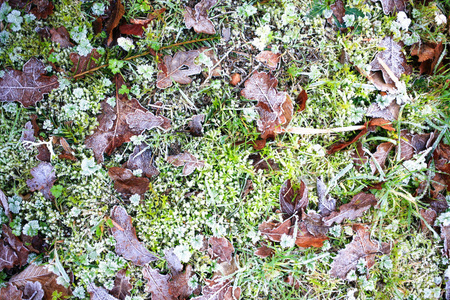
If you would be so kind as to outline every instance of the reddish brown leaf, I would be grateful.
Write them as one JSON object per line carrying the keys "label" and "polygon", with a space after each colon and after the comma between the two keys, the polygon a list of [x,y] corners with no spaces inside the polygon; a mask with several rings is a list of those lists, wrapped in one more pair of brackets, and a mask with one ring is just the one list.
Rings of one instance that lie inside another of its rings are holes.
{"label": "reddish brown leaf", "polygon": [[256,172],[257,171],[261,170],[270,171],[279,171],[280,169],[277,163],[272,159],[263,158],[260,153],[254,153],[249,155],[249,160],[252,160],[252,164]]}
{"label": "reddish brown leaf", "polygon": [[137,19],[131,19],[130,22],[132,24],[126,24],[119,26],[119,30],[121,34],[130,35],[134,35],[142,37],[146,28],[147,28],[149,24],[166,10],[166,8],[162,8],[160,9],[155,11],[151,14],[149,15],[147,19],[143,20]]}
{"label": "reddish brown leaf", "polygon": [[38,155],[36,155],[36,159],[42,162],[47,162],[48,164],[51,160],[51,155],[49,150],[47,147],[47,145],[43,144],[44,145],[40,145],[37,147],[38,153]]}
{"label": "reddish brown leaf", "polygon": [[17,255],[13,249],[8,245],[4,243],[4,241],[0,239],[0,270],[6,269],[10,269],[17,265],[19,261],[19,259]]}
{"label": "reddish brown leaf", "polygon": [[131,261],[138,266],[143,266],[150,262],[159,259],[145,248],[145,247],[137,238],[135,229],[132,224],[132,220],[123,207],[119,206],[115,206],[111,212],[111,219],[116,223],[111,230],[116,241],[116,253]]}
{"label": "reddish brown leaf", "polygon": [[234,86],[238,85],[238,84],[241,80],[241,75],[238,73],[233,73],[231,76],[230,84]]}
{"label": "reddish brown leaf", "polygon": [[189,51],[180,51],[176,53],[173,57],[169,55],[164,56],[163,62],[159,63],[158,66],[159,71],[157,75],[157,88],[164,89],[172,86],[172,80],[181,84],[188,84],[192,82],[192,79],[188,76],[199,74],[202,70],[200,66],[195,64],[194,60],[197,58],[200,52],[197,50],[193,50]]}
{"label": "reddish brown leaf", "polygon": [[431,209],[426,209],[428,210],[422,209],[420,209],[420,213],[422,217],[423,217],[425,221],[421,220],[421,228],[424,233],[429,232],[429,230],[426,224],[424,223],[426,222],[430,226],[434,226],[435,221],[437,217],[437,214],[435,210]]}
{"label": "reddish brown leaf", "polygon": [[284,128],[288,125],[292,118],[293,114],[293,104],[288,94],[284,92],[278,92],[276,88],[278,81],[273,75],[263,72],[255,72],[245,83],[245,88],[241,91],[241,95],[246,98],[258,101],[257,108],[260,118],[257,122],[258,129],[261,133],[262,140],[271,137],[273,137],[277,134],[282,132]]}
{"label": "reddish brown leaf", "polygon": [[264,235],[270,240],[274,242],[280,242],[281,240],[281,236],[284,234],[289,234],[290,229],[292,224],[292,222],[289,218],[287,221],[286,219],[283,223],[271,222],[264,222],[259,225],[258,228],[262,235]]}
{"label": "reddish brown leaf", "polygon": [[[420,74],[425,74],[432,75],[444,49],[442,42],[438,44],[429,42],[421,45],[417,43],[412,46],[411,51],[411,56],[418,56],[418,60],[421,64],[420,65]],[[443,63],[441,62],[440,67]]]}
{"label": "reddish brown leaf", "polygon": [[298,106],[298,108],[297,112],[299,112],[303,111],[306,107],[306,105],[308,97],[307,93],[303,88],[302,90],[299,94],[296,99],[296,102]]}
{"label": "reddish brown leaf", "polygon": [[382,118],[391,121],[397,120],[398,118],[399,113],[400,109],[400,105],[397,104],[395,100],[393,100],[388,106],[383,109],[382,109],[375,103],[371,104],[371,105],[368,109],[366,115],[367,117],[378,118]]}
{"label": "reddish brown leaf", "polygon": [[444,243],[443,256],[444,254],[447,258],[450,257],[450,226],[444,226],[442,223],[441,226],[441,238],[443,239]]}
{"label": "reddish brown leaf", "polygon": [[354,224],[353,228],[356,232],[352,242],[346,245],[345,249],[340,250],[331,265],[330,276],[345,279],[348,271],[356,269],[357,263],[360,258],[365,258],[367,267],[369,269],[375,264],[375,256],[381,254],[386,254],[390,253],[390,247],[388,243],[381,243],[381,245],[377,242],[372,241],[370,237],[370,232],[367,231],[368,227],[361,224]]}
{"label": "reddish brown leaf", "polygon": [[6,68],[4,76],[0,80],[0,102],[9,102],[16,101],[21,103],[24,107],[28,107],[34,105],[43,99],[43,95],[50,93],[51,91],[59,86],[58,79],[56,75],[50,77],[45,75],[47,72],[43,63],[36,58],[32,57],[23,67],[23,71],[14,70]]}
{"label": "reddish brown leaf", "polygon": [[27,180],[27,185],[31,191],[39,191],[43,194],[46,199],[52,199],[54,198],[50,191],[56,179],[55,173],[51,164],[47,162],[41,162],[38,166],[32,168],[30,172],[33,178]]}
{"label": "reddish brown leaf", "polygon": [[[327,230],[328,228],[318,230],[319,226],[315,225],[317,228],[311,227],[314,225],[309,225],[303,221],[299,223],[299,228],[297,234],[295,243],[297,246],[302,248],[315,247],[319,248],[323,246],[323,244],[328,238],[324,233],[323,235],[323,230]],[[310,232],[311,230],[315,235]]]}
{"label": "reddish brown leaf", "polygon": [[[438,171],[433,179],[434,183],[433,186],[435,189],[435,195],[441,189],[447,188],[447,191],[450,191],[450,146],[445,144],[442,141],[437,147],[433,154],[434,161],[436,170]],[[439,189],[437,184],[438,184],[443,185]]]}
{"label": "reddish brown leaf", "polygon": [[3,300],[22,300],[22,291],[18,290],[15,286],[11,284],[7,284],[7,286],[0,289],[0,299]]}
{"label": "reddish brown leaf", "polygon": [[[384,169],[387,156],[393,147],[394,146],[392,143],[388,142],[384,142],[384,143],[379,144],[376,151],[373,155],[373,156],[381,168]],[[377,169],[375,162],[371,159],[369,162],[371,170],[372,170],[372,174],[376,174],[378,170]]]}
{"label": "reddish brown leaf", "polygon": [[208,241],[210,247],[208,248],[208,252],[211,258],[216,260],[220,263],[225,262],[230,262],[232,258],[232,253],[235,251],[233,246],[229,240],[224,237],[219,238],[215,237],[211,237]]}
{"label": "reddish brown leaf", "polygon": [[189,29],[193,27],[195,32],[199,33],[214,34],[216,33],[214,25],[208,17],[208,13],[207,11],[217,3],[217,0],[202,0],[194,6],[194,8],[189,7],[185,7],[184,18],[185,25]]}
{"label": "reddish brown leaf", "polygon": [[282,185],[279,194],[279,199],[281,210],[283,214],[284,219],[287,219],[295,215],[301,215],[301,210],[307,207],[308,203],[308,191],[304,182],[300,180],[300,185],[292,185],[290,178]]}
{"label": "reddish brown leaf", "polygon": [[2,190],[0,188],[0,203],[2,206],[4,210],[5,214],[8,218],[10,222],[12,220],[12,216],[10,211],[9,208],[9,204],[6,196]]}
{"label": "reddish brown leaf", "polygon": [[405,0],[372,0],[372,2],[376,2],[380,1],[383,8],[383,12],[387,15],[396,12],[401,11],[405,11],[406,9],[406,5]]}
{"label": "reddish brown leaf", "polygon": [[343,205],[339,208],[339,212],[332,212],[329,216],[324,218],[325,226],[330,226],[334,223],[338,223],[338,224],[342,223],[345,219],[352,220],[357,218],[363,215],[363,213],[371,207],[377,205],[377,200],[373,194],[369,194],[361,192],[352,198],[351,202]]}
{"label": "reddish brown leaf", "polygon": [[119,89],[125,84],[121,75],[116,75],[115,79],[116,87],[116,105],[113,107],[104,100],[101,104],[102,108],[102,114],[98,116],[99,125],[93,134],[87,137],[85,143],[88,148],[92,148],[97,162],[103,162],[103,153],[110,155],[116,148],[129,141],[132,136],[141,134],[145,130],[168,124],[169,120],[161,116],[156,116],[143,107],[136,99],[129,100],[126,95],[119,94]]}
{"label": "reddish brown leaf", "polygon": [[258,248],[255,252],[255,255],[261,258],[264,258],[273,256],[274,252],[275,251],[271,248],[267,247],[267,245],[262,245],[262,246]]}
{"label": "reddish brown leaf", "polygon": [[120,300],[125,300],[126,296],[127,296],[131,295],[131,291],[132,287],[129,280],[130,278],[126,275],[126,271],[127,270],[123,269],[116,274],[115,282],[114,280],[114,286],[110,293],[112,296]]}
{"label": "reddish brown leaf", "polygon": [[23,292],[23,300],[42,300],[44,296],[44,291],[42,288],[42,284],[38,281],[34,281],[36,282],[27,282],[25,285]]}
{"label": "reddish brown leaf", "polygon": [[192,275],[192,266],[188,265],[187,264],[185,272],[181,273],[177,273],[173,275],[172,279],[168,284],[168,288],[169,294],[177,299],[189,299],[193,292],[193,290],[189,285],[189,281]]}
{"label": "reddish brown leaf", "polygon": [[189,129],[189,131],[192,136],[199,137],[203,136],[203,128],[202,123],[203,123],[205,119],[205,115],[203,114],[199,114],[201,115],[194,115],[188,125]]}
{"label": "reddish brown leaf", "polygon": [[265,64],[271,69],[273,70],[276,69],[281,57],[281,54],[279,53],[274,53],[271,51],[261,51],[255,58],[256,60]]}
{"label": "reddish brown leaf", "polygon": [[27,6],[27,11],[32,14],[36,16],[36,19],[45,19],[50,15],[53,13],[54,6],[51,1],[47,0],[32,0]]}
{"label": "reddish brown leaf", "polygon": [[196,168],[197,169],[202,169],[205,163],[203,160],[198,160],[198,159],[190,153],[186,151],[182,153],[181,154],[168,156],[167,161],[169,163],[177,167],[184,166],[182,173],[183,176],[187,176],[194,172]]}
{"label": "reddish brown leaf", "polygon": [[283,281],[293,287],[297,290],[300,289],[300,283],[298,279],[293,279],[295,278],[291,275],[288,275]]}
{"label": "reddish brown leaf", "polygon": [[[339,22],[339,23],[344,24],[344,22],[343,18],[345,15],[345,9],[344,4],[342,0],[336,0],[334,4],[330,5],[330,9],[332,10],[333,14]],[[333,19],[332,17],[328,19],[328,21],[330,24],[334,24]]]}
{"label": "reddish brown leaf", "polygon": [[101,287],[97,287],[94,283],[92,283],[88,285],[87,290],[91,297],[90,296],[90,300],[118,300],[118,298],[114,297],[108,293],[108,292],[105,288]]}
{"label": "reddish brown leaf", "polygon": [[135,170],[139,169],[142,170],[142,174],[150,179],[159,175],[159,171],[153,164],[154,158],[150,148],[143,143],[139,144],[141,145],[136,146],[133,152],[130,156],[128,162],[127,160],[126,166],[128,169]]}
{"label": "reddish brown leaf", "polygon": [[60,44],[61,49],[62,48],[67,48],[75,46],[70,41],[70,36],[67,30],[64,26],[60,26],[59,28],[53,28],[49,29],[49,30],[51,37],[51,41]]}
{"label": "reddish brown leaf", "polygon": [[361,142],[358,142],[356,146],[356,151],[351,154],[355,167],[358,171],[361,170],[362,167],[367,164],[368,160],[369,159],[364,150]]}
{"label": "reddish brown leaf", "polygon": [[[101,56],[97,51],[96,49],[92,49],[91,53],[85,56],[80,56],[79,54],[75,53],[70,53],[70,58],[72,62],[75,65],[71,68],[71,72],[73,72],[75,76],[76,75],[77,75],[84,72],[96,67],[97,65],[94,59],[99,59]],[[85,76],[79,76],[81,77],[77,77],[77,79],[83,78]]]}
{"label": "reddish brown leaf", "polygon": [[18,258],[17,264],[21,267],[27,264],[28,254],[29,256],[29,250],[25,247],[23,243],[18,237],[13,234],[11,229],[5,224],[3,224],[2,227],[3,235],[5,236],[5,240],[9,245],[15,252]]}
{"label": "reddish brown leaf", "polygon": [[106,31],[108,39],[107,40],[107,46],[111,45],[113,41],[113,33],[114,29],[118,26],[120,21],[122,17],[125,13],[125,9],[122,3],[121,4],[121,0],[116,0],[112,5],[111,14],[107,21],[106,22],[104,27]]}
{"label": "reddish brown leaf", "polygon": [[302,219],[302,223],[304,224],[307,231],[314,236],[320,236],[325,237],[328,232],[329,227],[324,225],[324,223],[322,219],[322,215],[318,214],[313,211],[309,211],[308,214],[304,214]]}
{"label": "reddish brown leaf", "polygon": [[20,273],[12,277],[9,281],[10,284],[14,284],[16,286],[20,289],[24,289],[28,282],[39,282],[44,290],[44,299],[48,300],[52,299],[52,294],[56,291],[61,294],[62,299],[68,298],[72,293],[70,287],[66,288],[58,283],[57,282],[58,275],[49,270],[46,266],[40,265],[30,264],[27,268]]}
{"label": "reddish brown leaf", "polygon": [[171,277],[171,274],[164,275],[160,274],[159,269],[154,269],[149,266],[145,266],[142,272],[144,278],[148,280],[145,289],[146,292],[151,293],[152,297],[152,300],[176,300],[176,298],[169,293],[169,281]]}
{"label": "reddish brown leaf", "polygon": [[202,292],[203,295],[198,297],[193,298],[193,300],[236,300],[240,298],[241,292],[241,288],[239,287],[234,288],[231,284],[231,280],[227,279],[225,280],[219,277],[217,277],[212,280],[205,280],[208,284],[207,286],[203,287]]}

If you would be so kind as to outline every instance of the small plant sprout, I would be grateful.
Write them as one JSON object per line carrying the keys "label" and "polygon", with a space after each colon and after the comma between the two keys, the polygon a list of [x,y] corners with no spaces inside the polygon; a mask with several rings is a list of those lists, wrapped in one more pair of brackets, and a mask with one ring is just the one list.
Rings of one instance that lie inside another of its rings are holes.
{"label": "small plant sprout", "polygon": [[93,157],[89,158],[85,158],[82,160],[81,167],[81,174],[85,176],[90,176],[92,175],[101,168],[99,165],[97,165]]}
{"label": "small plant sprout", "polygon": [[120,37],[117,41],[118,45],[124,50],[128,52],[134,49],[135,47],[131,38],[127,38]]}
{"label": "small plant sprout", "polygon": [[185,245],[179,245],[174,248],[174,252],[175,254],[181,262],[186,263],[188,262],[192,255],[190,251],[189,252],[189,247]]}

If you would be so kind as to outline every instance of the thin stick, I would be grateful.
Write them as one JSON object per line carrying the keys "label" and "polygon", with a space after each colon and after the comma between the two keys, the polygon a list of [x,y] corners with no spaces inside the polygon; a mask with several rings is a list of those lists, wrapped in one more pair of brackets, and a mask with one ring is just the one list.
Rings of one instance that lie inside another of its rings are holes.
{"label": "thin stick", "polygon": [[326,129],[305,128],[303,127],[293,127],[285,130],[283,131],[291,133],[296,134],[323,134],[332,133],[343,132],[352,131],[363,130],[365,127],[365,125],[353,125],[355,126],[342,127]]}
{"label": "thin stick", "polygon": [[378,57],[378,61],[388,74],[395,83],[396,87],[398,88],[400,87],[400,83],[398,79],[391,69],[389,67],[382,59]]}

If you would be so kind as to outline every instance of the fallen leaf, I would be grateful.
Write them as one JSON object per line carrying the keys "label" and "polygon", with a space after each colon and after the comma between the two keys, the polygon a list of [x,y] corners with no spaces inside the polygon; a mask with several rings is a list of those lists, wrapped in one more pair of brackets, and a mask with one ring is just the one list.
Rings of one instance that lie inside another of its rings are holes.
{"label": "fallen leaf", "polygon": [[231,76],[230,84],[234,86],[237,86],[238,84],[241,80],[241,75],[238,73],[233,73]]}
{"label": "fallen leaf", "polygon": [[404,0],[372,0],[372,2],[376,2],[380,1],[383,9],[383,12],[387,15],[396,12],[401,11],[405,11],[406,9],[406,5]]}
{"label": "fallen leaf", "polygon": [[203,128],[202,123],[203,123],[205,119],[205,115],[203,114],[199,114],[201,115],[194,115],[188,125],[190,134],[195,137],[199,137],[203,136]]}
{"label": "fallen leaf", "polygon": [[[340,24],[344,24],[345,23],[343,18],[345,15],[345,11],[344,2],[341,0],[336,0],[331,6],[330,4],[330,9],[332,10],[334,18],[335,16],[336,18]],[[333,19],[331,16],[328,20],[328,21],[330,24],[334,24]]]}
{"label": "fallen leaf", "polygon": [[[384,143],[379,144],[375,153],[373,153],[373,157],[381,168],[384,169],[387,156],[392,149],[394,145],[392,143],[388,142],[384,142]],[[372,173],[373,174],[377,174],[378,170],[374,161],[372,158],[369,162]]]}
{"label": "fallen leaf", "polygon": [[44,296],[44,291],[42,288],[42,284],[38,281],[34,281],[36,282],[27,282],[24,287],[22,299],[25,300],[42,300]]}
{"label": "fallen leaf", "polygon": [[145,266],[142,272],[143,276],[147,281],[145,288],[146,293],[151,293],[152,297],[152,300],[176,300],[176,298],[169,294],[169,281],[172,275],[168,274],[164,275],[160,274],[159,269],[154,269],[149,266]]}
{"label": "fallen leaf", "polygon": [[356,145],[356,151],[355,151],[351,154],[353,161],[354,165],[355,163],[355,168],[359,171],[360,171],[362,167],[366,165],[369,159],[366,152],[365,152],[361,142],[358,142]]}
{"label": "fallen leaf", "polygon": [[28,282],[39,282],[41,285],[44,292],[44,299],[48,300],[52,299],[52,294],[56,291],[60,294],[62,299],[67,298],[72,294],[70,287],[67,288],[57,283],[58,275],[49,270],[47,266],[41,265],[30,264],[27,268],[20,273],[12,277],[9,281],[10,284],[14,284],[16,286],[20,289],[24,289]]}
{"label": "fallen leaf", "polygon": [[51,41],[59,44],[61,48],[67,48],[72,47],[75,45],[74,44],[70,42],[70,37],[69,33],[65,27],[61,26],[57,28],[53,28],[49,29],[49,32],[51,36]]}
{"label": "fallen leaf", "polygon": [[[94,68],[97,67],[96,59],[97,61],[101,56],[97,51],[96,49],[92,49],[90,54],[89,54],[85,56],[81,56],[77,53],[70,53],[70,59],[74,65],[71,69],[71,71],[75,75],[77,75],[84,72]],[[84,78],[84,74],[83,76],[75,77],[78,79]]]}
{"label": "fallen leaf", "polygon": [[247,179],[245,185],[241,194],[241,199],[245,199],[249,193],[253,190],[254,190],[253,183],[254,182],[250,179]]}
{"label": "fallen leaf", "polygon": [[267,65],[270,69],[275,70],[277,67],[281,57],[281,54],[279,53],[274,53],[271,51],[261,51],[255,58],[256,60],[263,63]]}
{"label": "fallen leaf", "polygon": [[27,11],[32,14],[35,15],[37,20],[41,19],[45,19],[50,15],[53,13],[54,6],[51,1],[47,0],[33,0],[27,4]]}
{"label": "fallen leaf", "polygon": [[322,247],[324,242],[329,239],[324,233],[328,231],[328,227],[317,224],[305,222],[306,221],[301,221],[298,226],[299,227],[296,238],[295,244],[299,247],[303,248],[314,247],[318,248]]}
{"label": "fallen leaf", "polygon": [[126,168],[131,170],[135,170],[139,169],[142,170],[142,175],[143,175],[149,178],[153,178],[159,175],[159,171],[154,165],[154,158],[150,148],[143,143],[136,146],[133,152],[130,156],[126,164]]}
{"label": "fallen leaf", "polygon": [[193,292],[193,290],[189,285],[189,281],[193,274],[192,273],[192,266],[188,265],[187,264],[185,272],[173,274],[172,281],[171,279],[168,283],[168,288],[169,294],[175,298],[176,299],[189,299]]}
{"label": "fallen leaf", "polygon": [[0,188],[0,203],[2,206],[4,210],[5,215],[7,216],[11,223],[12,217],[11,213],[9,209],[9,204],[6,196],[2,190]]}
{"label": "fallen leaf", "polygon": [[126,24],[119,26],[119,30],[121,34],[130,35],[134,35],[142,37],[144,33],[144,31],[152,21],[165,12],[166,8],[161,8],[148,15],[148,18],[144,20],[136,19],[131,19],[130,22],[132,24]]}
{"label": "fallen leaf", "polygon": [[47,145],[43,144],[37,147],[38,153],[38,155],[36,155],[36,159],[42,162],[47,162],[48,164],[51,160],[51,155]]}
{"label": "fallen leaf", "polygon": [[[418,56],[418,60],[421,64],[420,65],[420,74],[425,74],[432,75],[435,71],[436,67],[439,62],[439,60],[444,49],[442,42],[438,44],[436,43],[428,42],[423,44],[415,43],[411,48],[411,56]],[[439,68],[443,63],[441,62]]]}
{"label": "fallen leaf", "polygon": [[288,94],[284,92],[278,92],[276,88],[278,81],[273,75],[263,72],[255,72],[245,83],[245,88],[241,91],[241,95],[246,98],[259,101],[256,108],[261,118],[257,122],[258,129],[261,133],[261,138],[265,139],[269,137],[273,137],[277,134],[282,132],[283,128],[287,127],[293,116],[293,104]]}
{"label": "fallen leaf", "polygon": [[284,219],[287,219],[295,215],[301,216],[301,211],[307,207],[308,203],[308,191],[304,182],[300,180],[300,185],[293,185],[290,179],[285,181],[280,190],[279,195],[279,199],[281,210],[283,214]]}
{"label": "fallen leaf", "polygon": [[307,92],[303,89],[302,90],[299,94],[296,99],[296,103],[298,106],[297,112],[299,112],[303,111],[306,107],[306,105],[308,98]]}
{"label": "fallen leaf", "polygon": [[52,199],[54,198],[50,190],[56,180],[55,171],[54,173],[53,167],[50,163],[46,162],[41,162],[39,165],[31,169],[30,172],[33,178],[26,181],[27,185],[31,191],[39,191],[43,194],[46,199]]}
{"label": "fallen leaf", "polygon": [[441,238],[443,239],[444,243],[444,248],[442,252],[444,256],[448,257],[446,258],[450,257],[450,226],[444,226],[442,223],[441,226]]}
{"label": "fallen leaf", "polygon": [[400,151],[400,160],[410,160],[414,155],[419,153],[422,151],[431,147],[435,140],[435,133],[419,134],[411,134],[405,130],[402,130],[401,133],[400,143],[400,147],[397,146],[397,151]]}
{"label": "fallen leaf", "polygon": [[165,249],[164,252],[165,258],[167,262],[169,268],[172,274],[177,274],[181,272],[183,268],[183,266],[180,260],[176,254],[174,253],[174,249],[172,248],[168,249]]}
{"label": "fallen leaf", "polygon": [[173,57],[169,55],[164,56],[163,62],[159,63],[158,66],[159,71],[157,75],[157,82],[156,84],[158,88],[163,89],[167,88],[172,86],[172,80],[181,84],[188,84],[192,82],[192,79],[188,76],[199,74],[202,70],[200,66],[195,64],[194,60],[197,58],[200,52],[197,50],[192,50],[190,51],[180,51],[176,53]]}
{"label": "fallen leaf", "polygon": [[20,141],[24,147],[24,148],[28,150],[32,149],[32,146],[26,142],[35,142],[35,139],[33,127],[31,121],[29,121],[24,125],[24,129],[21,136]]}
{"label": "fallen leaf", "polygon": [[114,297],[120,300],[125,300],[126,297],[131,295],[131,291],[132,287],[129,280],[130,278],[126,275],[126,271],[127,270],[123,269],[116,274],[116,277],[114,283],[114,287],[111,289],[110,294]]}
{"label": "fallen leaf", "polygon": [[255,251],[255,255],[261,258],[271,257],[276,252],[271,248],[270,248],[265,244],[264,244]]}
{"label": "fallen leaf", "polygon": [[271,171],[279,171],[280,169],[277,163],[272,159],[263,158],[260,153],[253,153],[248,156],[249,160],[252,160],[252,164],[256,172],[260,170]]}
{"label": "fallen leaf", "polygon": [[[158,260],[158,258],[148,251],[143,244],[139,242],[136,235],[136,231],[132,224],[132,220],[123,207],[119,206],[115,206],[111,212],[111,218],[115,223],[111,230],[116,241],[116,253],[131,261],[138,266],[143,266],[152,261]],[[120,226],[120,229],[116,226]]]}
{"label": "fallen leaf", "polygon": [[370,194],[362,192],[354,196],[350,202],[341,206],[338,213],[337,211],[331,213],[329,216],[324,218],[325,226],[330,226],[334,223],[338,223],[338,224],[342,223],[345,219],[349,220],[353,220],[357,218],[362,216],[364,212],[370,208],[371,206],[375,206],[377,204],[377,200],[373,194]]}
{"label": "fallen leaf", "polygon": [[382,118],[391,121],[397,120],[399,115],[400,107],[401,106],[397,104],[395,100],[393,100],[388,106],[382,109],[381,109],[377,103],[372,103],[368,109],[366,113],[367,118],[368,117],[377,118]]}
{"label": "fallen leaf", "polygon": [[13,268],[14,266],[18,264],[18,257],[14,250],[8,245],[4,243],[4,241],[0,239],[0,270],[9,269]]}
{"label": "fallen leaf", "polygon": [[90,296],[90,300],[118,300],[118,298],[114,297],[111,295],[109,293],[105,288],[101,287],[97,287],[94,283],[90,283],[87,288],[87,290],[91,297]]}
{"label": "fallen leaf", "polygon": [[208,17],[208,13],[207,11],[217,3],[217,0],[202,0],[194,6],[194,8],[189,7],[185,6],[184,19],[185,24],[188,29],[193,27],[195,32],[199,33],[212,34],[216,33],[214,25]]}
{"label": "fallen leaf", "polygon": [[235,251],[233,246],[229,240],[224,237],[219,238],[217,237],[210,237],[208,241],[210,247],[208,248],[208,252],[211,258],[218,261],[218,263],[226,262],[230,262],[232,259],[232,253]]}
{"label": "fallen leaf", "polygon": [[336,200],[326,193],[327,188],[321,177],[319,176],[316,181],[317,189],[318,201],[318,205],[319,211],[321,216],[327,216],[336,210]]}
{"label": "fallen leaf", "polygon": [[304,224],[307,231],[311,234],[316,237],[325,237],[328,232],[329,228],[328,226],[325,226],[322,215],[318,214],[313,211],[309,211],[308,214],[304,214],[302,219],[302,223]]}
{"label": "fallen leaf", "polygon": [[123,5],[120,0],[113,1],[111,1],[112,5],[111,14],[109,18],[107,20],[104,27],[106,31],[107,37],[107,46],[111,45],[113,41],[113,33],[114,29],[118,26],[121,19],[125,13],[125,9]]}
{"label": "fallen leaf", "polygon": [[221,71],[222,73],[222,67],[221,67],[219,59],[218,59],[214,48],[208,47],[202,47],[197,50],[201,53],[202,53],[208,57],[211,61],[212,65],[209,69],[209,74],[205,75],[205,77],[218,77],[222,76]]}
{"label": "fallen leaf", "polygon": [[43,62],[34,57],[23,65],[23,71],[14,70],[6,68],[4,76],[0,80],[0,102],[9,102],[16,101],[21,103],[24,107],[28,107],[34,105],[43,99],[43,95],[50,93],[51,91],[59,86],[58,79],[56,75],[50,77],[45,75],[47,72]]}
{"label": "fallen leaf", "polygon": [[234,288],[231,284],[231,279],[213,278],[213,280],[205,280],[209,284],[203,287],[202,292],[203,295],[198,297],[193,298],[193,300],[236,300],[240,298],[241,292],[241,288],[239,287]]}
{"label": "fallen leaf", "polygon": [[[435,189],[434,193],[437,194],[441,190],[442,190],[446,187],[447,191],[450,191],[450,146],[440,142],[439,144],[433,153],[433,158],[437,172],[433,179],[433,186]],[[439,189],[437,184],[443,185]]]}
{"label": "fallen leaf", "polygon": [[429,232],[429,230],[425,222],[430,226],[434,226],[437,215],[436,211],[432,209],[420,209],[420,213],[423,218],[426,221],[421,220],[421,228],[424,233]]}
{"label": "fallen leaf", "polygon": [[23,242],[18,237],[13,234],[11,228],[10,228],[5,224],[3,224],[2,227],[3,234],[5,238],[6,239],[4,239],[15,252],[18,258],[17,262],[16,264],[21,267],[26,265],[29,253],[29,250],[25,247]]}
{"label": "fallen leaf", "polygon": [[283,281],[291,286],[295,289],[298,290],[300,289],[300,281],[298,279],[294,279],[294,278],[291,274],[287,276]]}
{"label": "fallen leaf", "polygon": [[116,91],[116,102],[114,108],[105,101],[101,102],[102,114],[97,117],[99,125],[93,134],[87,137],[85,143],[88,148],[92,148],[96,159],[98,163],[104,162],[103,153],[111,155],[114,150],[125,142],[129,142],[131,137],[135,135],[140,135],[143,131],[168,124],[169,120],[161,116],[156,116],[143,107],[136,99],[129,100],[127,96],[119,94],[119,89],[125,84],[122,75],[115,75]]}
{"label": "fallen leaf", "polygon": [[[407,65],[407,61],[405,56],[402,51],[401,52],[403,44],[395,42],[393,38],[388,36],[384,38],[381,42],[379,46],[386,49],[382,51],[377,53],[374,60],[370,63],[371,69],[371,73],[377,71],[381,71],[383,76],[384,82],[388,84],[394,84],[398,81],[402,74],[411,74],[412,70],[411,66]],[[388,70],[382,66],[382,61],[386,64],[390,70]],[[395,75],[396,78],[391,78],[391,75]]]}
{"label": "fallen leaf", "polygon": [[357,263],[360,258],[365,258],[367,268],[369,269],[375,264],[375,256],[381,254],[390,254],[390,247],[388,243],[382,243],[380,244],[371,240],[370,233],[366,230],[369,228],[361,224],[354,224],[353,228],[356,232],[352,242],[346,245],[345,249],[341,249],[331,265],[330,276],[338,278],[345,279],[348,271],[356,269]]}
{"label": "fallen leaf", "polygon": [[194,172],[196,170],[194,169],[199,169],[203,168],[205,163],[203,160],[199,160],[194,156],[188,152],[186,151],[182,153],[177,155],[172,155],[167,157],[167,162],[177,167],[184,166],[182,173],[183,176],[187,176]]}
{"label": "fallen leaf", "polygon": [[22,295],[22,291],[18,290],[15,286],[11,284],[7,284],[7,286],[0,289],[0,299],[3,300],[23,300]]}

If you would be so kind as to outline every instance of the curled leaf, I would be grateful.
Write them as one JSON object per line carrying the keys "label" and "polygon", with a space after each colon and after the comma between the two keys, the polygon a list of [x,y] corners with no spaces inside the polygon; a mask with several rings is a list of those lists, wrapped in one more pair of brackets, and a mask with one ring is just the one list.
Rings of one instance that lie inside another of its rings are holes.
{"label": "curled leaf", "polygon": [[112,5],[111,14],[106,22],[104,27],[106,31],[107,35],[107,46],[111,45],[113,41],[113,32],[115,28],[119,25],[121,19],[125,13],[125,9],[123,3],[122,5],[121,0],[117,0],[115,1],[111,1]]}
{"label": "curled leaf", "polygon": [[300,180],[300,186],[292,185],[290,178],[289,180],[285,181],[280,190],[279,195],[279,200],[281,209],[284,215],[284,218],[287,219],[295,215],[300,215],[302,209],[306,208],[308,204],[308,191],[304,182]]}
{"label": "curled leaf", "polygon": [[373,194],[369,194],[362,192],[353,197],[349,203],[343,205],[339,208],[339,212],[332,212],[329,216],[324,218],[325,226],[330,226],[334,223],[338,223],[338,224],[342,223],[345,219],[352,220],[362,216],[364,212],[373,206],[377,205],[377,200]]}
{"label": "curled leaf", "polygon": [[205,115],[204,114],[200,114],[198,115],[194,115],[188,125],[189,129],[189,133],[190,132],[192,136],[199,137],[203,136],[203,128],[202,123],[203,123],[205,119]]}
{"label": "curled leaf", "polygon": [[187,7],[185,8],[184,17],[184,21],[187,28],[189,29],[193,27],[195,32],[199,33],[214,34],[216,33],[214,25],[208,17],[207,11],[217,3],[217,0],[202,0],[193,7],[195,8]]}
{"label": "curled leaf", "polygon": [[[381,168],[384,169],[386,159],[389,153],[393,147],[394,146],[392,143],[388,142],[384,142],[384,143],[379,144],[376,151],[373,155],[373,157]],[[377,172],[377,168],[375,162],[371,159],[369,162],[371,170],[372,170],[372,174],[375,174]]]}
{"label": "curled leaf", "polygon": [[182,173],[183,176],[187,176],[194,172],[196,168],[197,169],[201,169],[204,165],[205,162],[203,160],[199,160],[194,156],[188,152],[186,151],[182,153],[181,154],[169,156],[166,161],[177,167],[182,166],[184,166]]}
{"label": "curled leaf", "polygon": [[173,57],[169,55],[164,56],[163,62],[159,63],[158,66],[159,71],[157,75],[157,82],[156,84],[158,88],[163,89],[167,88],[172,86],[172,80],[181,84],[188,84],[192,82],[192,79],[188,76],[199,74],[201,71],[201,67],[195,64],[194,60],[197,58],[200,52],[197,50],[192,50],[190,51],[180,51],[176,53]]}

